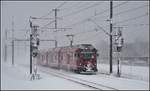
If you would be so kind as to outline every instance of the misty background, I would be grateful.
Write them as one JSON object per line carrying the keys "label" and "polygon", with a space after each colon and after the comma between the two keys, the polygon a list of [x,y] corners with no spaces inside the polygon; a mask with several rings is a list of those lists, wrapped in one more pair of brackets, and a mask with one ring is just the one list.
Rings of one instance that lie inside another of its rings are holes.
{"label": "misty background", "polygon": [[[61,31],[55,32],[51,29],[43,29],[40,32],[40,39],[57,39],[58,43],[58,47],[65,46],[69,46],[71,41],[64,35],[71,34],[75,34],[74,39],[73,45],[85,43],[91,44],[97,48],[99,53],[99,59],[107,58],[108,63],[109,62],[108,57],[109,59],[109,37],[100,29],[94,24],[87,20],[90,18],[96,22],[108,32],[109,32],[109,23],[108,21],[110,12],[109,7],[110,9],[110,1],[65,1],[67,2],[61,1],[1,1],[1,40],[2,44],[1,48],[2,58],[4,54],[4,46],[7,42],[8,47],[7,51],[8,55],[7,61],[11,60],[11,46],[12,16],[14,16],[14,33],[15,39],[25,39],[29,38],[30,31],[29,20],[29,16],[39,17],[43,16],[47,18],[51,18],[53,19],[36,20],[32,22],[40,26],[40,27],[44,27],[46,25],[47,28],[54,28],[54,23],[48,24],[54,20],[54,12],[52,12],[52,9],[59,7],[59,10],[57,14],[59,18],[58,20],[58,28],[72,28],[65,31]],[[113,1],[113,20],[114,26],[122,26],[123,37],[125,42],[122,54],[124,58],[125,57],[149,57],[149,1]],[[19,42],[15,41],[15,59],[19,62],[23,62],[19,60],[26,60],[26,62],[29,62],[29,42]],[[54,42],[44,42],[40,41],[40,49],[54,48]],[[5,41],[5,33],[6,29],[7,31],[7,41]],[[113,29],[114,32],[118,29]]]}

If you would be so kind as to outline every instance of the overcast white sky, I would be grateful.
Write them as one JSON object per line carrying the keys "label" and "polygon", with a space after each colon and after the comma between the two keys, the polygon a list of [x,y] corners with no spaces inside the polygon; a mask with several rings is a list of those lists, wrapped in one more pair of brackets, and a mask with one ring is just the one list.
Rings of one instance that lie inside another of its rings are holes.
{"label": "overcast white sky", "polygon": [[[105,21],[110,18],[109,17],[109,1],[79,1],[80,2],[74,1],[67,1],[65,4],[64,1],[33,1],[1,1],[1,31],[4,31],[0,34],[4,35],[5,28],[6,29],[11,29],[12,16],[14,16],[15,28],[15,30],[24,29],[29,29],[29,23],[28,21],[30,16],[34,16],[39,17],[45,15],[50,12],[52,13],[45,17],[54,18],[54,12],[51,12],[53,8],[55,8],[62,4],[62,5],[59,9],[58,13],[58,17],[62,17],[63,18],[58,20],[58,27],[61,28],[68,27],[73,29],[63,32],[65,31],[60,31],[57,33],[58,45],[59,46],[64,46],[69,45],[69,41],[65,35],[67,34],[71,34],[78,33],[74,38],[74,44],[83,43],[91,43],[94,45],[98,43],[98,42],[105,41],[109,43],[109,37],[95,25],[91,22],[87,21],[84,21],[80,23],[77,23],[91,16],[92,16],[93,21],[94,20],[108,32],[109,32],[109,22]],[[119,23],[116,25],[128,25],[122,29],[125,40],[125,42],[132,42],[136,40],[145,41],[149,41],[149,26],[147,25],[140,25],[143,24],[149,24],[149,15],[145,15],[146,13],[150,14],[149,13],[148,1],[114,1],[113,6],[114,6],[113,12],[113,21],[114,23],[120,21],[128,20],[129,18],[129,21]],[[44,32],[40,35],[42,39],[54,39],[54,35],[53,30],[49,30],[49,32],[45,30],[45,32]],[[54,21],[53,20],[46,20],[41,20],[35,21],[33,22],[42,26],[52,21]],[[20,38],[24,36],[26,34],[23,32],[15,32],[15,34],[16,38]],[[46,26],[49,27],[54,27],[54,23],[50,24],[52,25]],[[97,28],[97,32],[93,29]],[[138,18],[133,19],[134,17],[138,17]],[[120,5],[117,7],[115,7],[116,5]],[[93,31],[91,32],[85,32],[87,31]],[[121,14],[116,14],[119,13]]]}

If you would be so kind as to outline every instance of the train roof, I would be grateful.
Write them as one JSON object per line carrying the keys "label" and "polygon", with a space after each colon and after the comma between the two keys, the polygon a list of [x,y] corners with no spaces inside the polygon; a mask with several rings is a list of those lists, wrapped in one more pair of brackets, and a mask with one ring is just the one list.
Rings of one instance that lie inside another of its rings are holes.
{"label": "train roof", "polygon": [[87,48],[94,49],[94,46],[90,44],[77,44],[79,45],[74,45],[77,47],[82,49]]}
{"label": "train roof", "polygon": [[42,52],[51,51],[49,50],[59,51],[61,48],[61,50],[65,50],[69,48],[70,49],[73,51],[74,51],[79,48],[82,49],[88,48],[91,49],[95,49],[93,45],[91,44],[77,44],[79,45],[74,45],[71,47],[72,46],[67,46],[54,48],[50,48],[42,50],[40,51]]}

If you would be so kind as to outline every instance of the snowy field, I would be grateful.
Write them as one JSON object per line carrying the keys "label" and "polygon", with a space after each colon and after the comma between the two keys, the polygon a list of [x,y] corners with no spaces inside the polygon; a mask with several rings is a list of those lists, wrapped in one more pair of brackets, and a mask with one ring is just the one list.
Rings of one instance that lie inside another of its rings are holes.
{"label": "snowy field", "polygon": [[42,79],[38,80],[30,81],[29,74],[29,69],[22,66],[17,65],[13,66],[11,66],[11,64],[2,63],[1,70],[2,68],[1,84],[2,82],[1,87],[1,89],[4,90],[49,90],[47,89],[56,90],[68,90],[66,89],[71,90],[93,90],[90,88],[86,88],[88,87],[81,86],[78,84],[68,81],[67,80],[56,77],[43,73],[40,72],[41,78]]}
{"label": "snowy field", "polygon": [[[92,90],[91,88],[87,87],[81,85],[64,79],[50,75],[39,70],[40,76],[41,74],[41,79],[39,80],[30,81],[29,74],[29,65],[27,64],[23,64],[26,66],[24,66],[21,64],[20,64],[13,66],[9,63],[2,62],[1,68],[2,70],[2,74],[1,79],[2,85],[1,83],[2,90],[10,90],[8,89],[15,90],[22,90],[35,89],[33,90],[39,89],[37,90],[41,89],[60,90]],[[121,90],[148,90],[149,88],[149,83],[148,78],[149,74],[148,70],[149,71],[148,67],[142,68],[144,67],[138,67],[134,69],[132,67],[132,75],[128,75],[126,74],[130,74],[130,67],[126,66],[122,66],[123,72],[120,78],[116,77],[115,74],[115,70],[116,66],[112,67],[114,68],[114,74],[110,75],[106,75],[105,73],[107,73],[109,72],[109,66],[105,64],[99,64],[98,67],[99,72],[95,75],[76,74],[76,73],[66,71],[62,70],[51,69],[47,68],[51,71],[59,72],[67,75],[70,76],[90,81],[108,86]],[[147,79],[142,79],[136,78],[138,77],[142,77]],[[141,71],[146,71],[144,72],[139,72]],[[135,77],[133,76],[136,75],[137,77]],[[104,74],[102,74],[100,73],[104,73]],[[130,78],[130,79],[127,78],[131,77]],[[39,68],[40,70],[40,67]],[[144,73],[146,74],[143,74]]]}
{"label": "snowy field", "polygon": [[[148,83],[149,79],[149,66],[140,66],[126,65],[121,65],[121,70],[120,68],[121,72],[121,77],[131,79],[140,80],[147,81]],[[109,74],[109,64],[98,64],[98,65],[99,72],[97,73]],[[117,65],[113,65],[113,74],[116,75],[117,73]]]}

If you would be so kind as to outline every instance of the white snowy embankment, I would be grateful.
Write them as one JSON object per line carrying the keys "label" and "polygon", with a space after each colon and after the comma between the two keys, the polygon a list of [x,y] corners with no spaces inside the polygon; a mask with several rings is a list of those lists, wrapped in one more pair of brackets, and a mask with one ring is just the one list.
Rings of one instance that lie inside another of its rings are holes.
{"label": "white snowy embankment", "polygon": [[87,87],[82,86],[78,84],[68,81],[67,80],[56,77],[46,74],[40,72],[40,74],[42,78],[43,79],[38,80],[30,81],[29,74],[29,69],[25,67],[18,65],[13,66],[10,64],[6,63],[2,63],[1,66],[1,89],[4,90],[41,90],[39,89],[44,90],[93,90]]}
{"label": "white snowy embankment", "polygon": [[[59,78],[40,72],[42,79],[38,80],[32,81],[29,80],[29,65],[27,68],[19,64],[20,65],[11,66],[11,64],[5,63],[2,62],[1,67],[1,79],[2,85],[1,83],[2,90],[10,90],[8,89],[15,90],[20,89],[24,90],[29,89],[40,89],[59,90],[72,90],[70,89],[76,90],[80,89],[81,90],[90,90],[90,88],[81,86],[81,85],[75,83]],[[112,87],[117,89],[124,90],[148,90],[149,88],[149,81],[145,80],[134,79],[120,78],[116,77],[113,75],[109,75],[99,74],[103,71],[107,73],[109,73],[109,65],[103,64],[104,65],[100,64],[102,65],[98,65],[98,69],[99,69],[98,73],[95,75],[90,75],[76,74],[72,72],[61,71],[53,69],[50,69],[56,71],[61,72],[68,75],[86,80],[101,84]],[[136,67],[133,69],[132,67],[132,77],[137,78],[133,76],[136,75],[134,74],[139,75],[145,77],[149,76],[148,71],[149,71],[148,67],[147,67],[143,69],[143,67]],[[129,74],[131,69],[127,66],[123,66],[126,71],[123,72]],[[116,72],[116,66],[114,66],[114,75]]]}
{"label": "white snowy embankment", "polygon": [[[140,66],[126,65],[121,65],[121,70],[120,68],[121,72],[121,77],[130,79],[141,80],[149,82],[149,66]],[[108,74],[109,72],[109,64],[98,64],[99,73],[103,73],[106,74],[104,73]],[[117,74],[117,65],[113,65],[113,74]]]}

